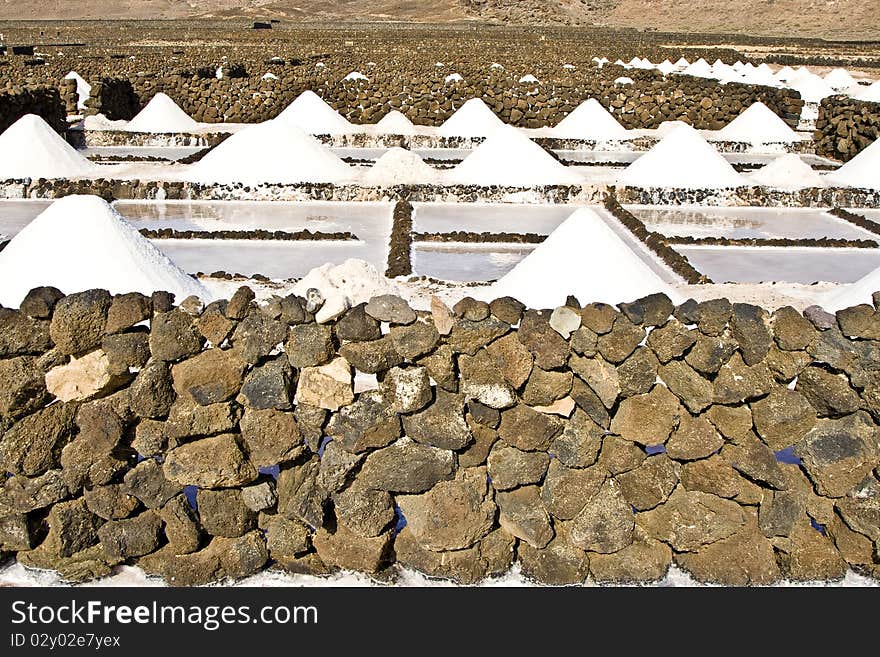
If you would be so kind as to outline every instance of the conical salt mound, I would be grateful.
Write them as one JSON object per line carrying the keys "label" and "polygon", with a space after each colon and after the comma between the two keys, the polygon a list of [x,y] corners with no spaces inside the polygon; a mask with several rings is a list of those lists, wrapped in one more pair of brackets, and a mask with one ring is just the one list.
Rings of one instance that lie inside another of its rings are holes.
{"label": "conical salt mound", "polygon": [[525,258],[497,282],[479,294],[485,301],[510,295],[534,309],[551,308],[564,304],[568,295],[575,295],[582,303],[599,302],[614,304],[637,299],[657,292],[666,293],[676,304],[681,300],[679,295],[592,210],[584,208],[575,212],[559,226]]}
{"label": "conical salt mound", "polygon": [[72,178],[96,175],[99,168],[81,155],[57,133],[39,116],[29,114],[22,117],[0,135],[0,180],[30,178]]}
{"label": "conical salt mound", "polygon": [[415,132],[414,125],[404,114],[397,110],[392,110],[379,121],[375,125],[375,130],[381,134],[404,135],[410,135]]}
{"label": "conical salt mound", "polygon": [[159,92],[149,102],[126,126],[126,131],[137,132],[160,133],[180,133],[191,132],[199,127],[198,123],[179,107],[168,95]]}
{"label": "conical salt mound", "polygon": [[316,135],[326,134],[330,135],[354,133],[356,128],[315,93],[308,90],[302,93],[286,108],[275,118],[280,122],[297,127],[307,134]]}
{"label": "conical salt mound", "polygon": [[747,181],[695,130],[689,126],[681,125],[667,134],[661,141],[627,167],[616,180],[619,185],[638,187],[658,187],[691,189],[730,188],[746,185]]}
{"label": "conical salt mound", "polygon": [[856,93],[855,97],[860,100],[872,102],[880,102],[880,81],[877,81],[866,87],[861,87]]}
{"label": "conical salt mound", "polygon": [[251,126],[234,134],[215,148],[190,168],[186,179],[199,182],[257,184],[266,183],[290,184],[304,182],[319,183],[338,182],[352,178],[352,169],[327,148],[295,126],[283,124],[276,119]]}
{"label": "conical salt mound", "polygon": [[724,141],[731,141],[753,143],[791,143],[799,140],[797,133],[776,114],[761,102],[756,102],[751,105],[726,126],[716,133],[716,139]]}
{"label": "conical salt mound", "polygon": [[880,139],[878,139],[848,162],[832,173],[827,174],[826,179],[836,185],[869,189],[880,189]]}
{"label": "conical salt mound", "polygon": [[402,148],[394,147],[383,154],[363,176],[363,182],[369,185],[423,184],[434,183],[439,180],[440,173],[422,160],[418,154]]}
{"label": "conical salt mound", "polygon": [[872,296],[875,292],[880,291],[880,268],[877,268],[860,279],[852,283],[819,295],[815,302],[829,312],[836,312],[840,310],[862,304],[873,305]]}
{"label": "conical salt mound", "polygon": [[842,90],[847,89],[856,84],[856,80],[852,76],[847,70],[840,68],[836,68],[823,77],[825,81],[835,90]]}
{"label": "conical salt mound", "polygon": [[796,154],[790,153],[782,156],[751,174],[749,178],[755,184],[776,189],[793,190],[826,186],[824,179]]}
{"label": "conical salt mound", "polygon": [[525,186],[564,184],[575,185],[583,183],[583,178],[558,161],[514,127],[503,125],[496,130],[466,158],[447,174],[447,180],[454,184]]}
{"label": "conical salt mound", "polygon": [[42,286],[55,286],[67,294],[98,288],[106,289],[113,293],[139,292],[149,295],[156,291],[173,292],[179,302],[192,294],[208,301],[209,295],[203,286],[176,266],[167,256],[129,224],[104,200],[95,196],[68,196],[56,201],[20,231],[0,254],[0,303],[8,307],[18,307],[30,289]]}
{"label": "conical salt mound", "polygon": [[561,121],[552,131],[554,136],[562,138],[597,140],[596,141],[625,139],[628,135],[627,131],[615,119],[596,99],[591,98],[581,104]]}
{"label": "conical salt mound", "polygon": [[467,101],[439,127],[438,132],[442,136],[465,137],[486,137],[504,123],[481,99],[474,98]]}

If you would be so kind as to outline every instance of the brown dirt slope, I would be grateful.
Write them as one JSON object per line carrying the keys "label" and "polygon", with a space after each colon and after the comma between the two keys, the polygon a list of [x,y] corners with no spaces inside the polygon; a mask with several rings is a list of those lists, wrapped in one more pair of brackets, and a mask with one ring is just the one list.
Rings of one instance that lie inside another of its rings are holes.
{"label": "brown dirt slope", "polygon": [[248,17],[299,20],[387,20],[433,22],[472,20],[498,23],[537,24],[541,23],[590,24],[632,27],[677,32],[719,32],[782,36],[817,37],[840,39],[880,39],[880,3],[876,0],[675,0],[371,0],[219,0],[86,0],[77,2],[50,0],[0,0],[0,20],[39,19],[118,18]]}

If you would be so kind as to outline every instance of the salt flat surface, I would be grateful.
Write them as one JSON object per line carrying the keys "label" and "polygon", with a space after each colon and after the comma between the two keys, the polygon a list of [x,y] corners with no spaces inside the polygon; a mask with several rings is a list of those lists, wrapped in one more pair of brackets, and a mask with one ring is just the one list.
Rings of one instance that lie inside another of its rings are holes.
{"label": "salt flat surface", "polygon": [[875,222],[880,223],[880,208],[857,208],[855,209],[850,209],[851,212],[861,215]]}
{"label": "salt flat surface", "polygon": [[880,239],[874,234],[818,209],[745,207],[657,206],[626,206],[629,211],[644,222],[648,229],[672,237],[724,237],[740,239],[755,238],[779,238],[796,239],[801,238]]}
{"label": "salt flat surface", "polygon": [[418,242],[413,245],[413,266],[415,274],[428,276],[447,281],[466,282],[497,280],[509,272],[535,248],[534,244],[523,245],[502,243],[486,244]]}
{"label": "salt flat surface", "polygon": [[364,241],[370,242],[386,240],[391,228],[393,204],[381,202],[359,202],[355,203],[333,202],[239,201],[118,201],[113,205],[129,222],[139,228],[172,228],[178,230],[247,230],[257,229],[295,231],[304,230],[331,232],[351,231]]}
{"label": "salt flat surface", "polygon": [[534,233],[547,235],[566,219],[574,211],[575,207],[564,205],[534,205],[478,203],[474,204],[436,203],[414,203],[413,230],[417,232],[450,232],[454,231]]}
{"label": "salt flat surface", "polygon": [[366,260],[384,271],[387,259],[387,246],[386,242],[344,241],[318,241],[312,242],[290,241],[177,239],[152,240],[159,248],[188,273],[222,271],[246,275],[260,274],[273,278],[287,278],[302,277],[314,268],[327,263],[341,263],[347,259],[354,258]]}
{"label": "salt flat surface", "polygon": [[0,233],[8,237],[13,237],[45,209],[51,205],[53,201],[35,200],[0,200]]}
{"label": "salt flat surface", "polygon": [[756,283],[766,281],[779,281],[808,284],[818,281],[845,283],[853,282],[880,266],[880,249],[785,247],[713,247],[673,245],[674,249],[686,257],[697,270],[718,282]]}

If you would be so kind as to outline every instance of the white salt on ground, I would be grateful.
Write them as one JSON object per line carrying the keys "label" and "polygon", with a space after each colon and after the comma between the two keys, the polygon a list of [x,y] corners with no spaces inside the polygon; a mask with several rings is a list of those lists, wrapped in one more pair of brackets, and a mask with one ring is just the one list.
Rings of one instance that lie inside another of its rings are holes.
{"label": "white salt on ground", "polygon": [[307,90],[302,93],[286,108],[276,118],[279,122],[297,127],[304,132],[314,135],[323,134],[336,135],[356,132],[356,128],[314,92]]}
{"label": "white salt on ground", "polygon": [[193,294],[208,302],[210,296],[202,285],[179,268],[164,253],[129,224],[107,203],[99,197],[75,195],[57,200],[20,231],[0,254],[0,303],[9,307],[18,307],[30,289],[41,286],[55,286],[67,294],[98,288],[108,289],[111,293],[170,291],[175,294],[178,302]]}
{"label": "white salt on ground", "polygon": [[181,133],[192,132],[198,128],[199,124],[178,106],[168,95],[159,92],[149,102],[127,125],[125,129],[130,132],[161,133]]}
{"label": "white salt on ground", "polygon": [[825,187],[826,183],[823,178],[796,154],[790,153],[781,156],[747,176],[755,184],[781,190],[794,190],[815,187]]}
{"label": "white salt on ground", "polygon": [[0,135],[0,180],[30,178],[76,178],[94,175],[100,170],[98,166],[90,162],[79,153],[57,133],[39,116],[29,114],[22,117]]}
{"label": "white salt on ground", "polygon": [[869,189],[880,189],[880,139],[877,139],[855,157],[835,171],[826,174],[826,180],[835,185]]}
{"label": "white salt on ground", "polygon": [[657,144],[627,167],[617,179],[617,184],[635,187],[654,187],[696,189],[719,188],[734,188],[748,184],[745,178],[735,171],[731,165],[691,126],[680,125],[670,132]]}
{"label": "white salt on ground", "polygon": [[277,119],[250,126],[234,134],[192,166],[184,175],[185,179],[198,182],[258,184],[264,183],[337,182],[353,178],[353,170],[330,150],[295,126],[286,124]]}
{"label": "white salt on ground", "polygon": [[437,133],[442,136],[467,137],[486,137],[504,124],[498,116],[480,99],[475,98],[467,101],[437,129]]}
{"label": "white salt on ground", "polygon": [[411,135],[415,133],[415,126],[404,114],[397,110],[392,110],[375,124],[374,129],[378,134]]}
{"label": "white salt on ground", "polygon": [[564,184],[574,185],[583,183],[582,176],[566,167],[516,128],[502,124],[464,160],[444,176],[447,181],[454,184],[525,186]]}
{"label": "white salt on ground", "polygon": [[556,125],[550,132],[555,137],[577,139],[587,139],[599,141],[608,141],[626,139],[629,133],[616,120],[596,99],[591,98],[582,103]]}
{"label": "white salt on ground", "polygon": [[676,304],[681,300],[680,295],[653,270],[592,210],[583,208],[576,211],[550,234],[547,239],[496,283],[478,293],[481,298],[489,300],[509,295],[534,308],[552,308],[564,304],[567,296],[571,294],[583,301],[596,301],[612,304],[636,299],[658,292],[666,293]]}
{"label": "white salt on ground", "polygon": [[399,147],[393,147],[383,154],[364,174],[362,180],[366,184],[375,186],[405,184],[419,184],[436,183],[440,178],[440,172],[429,165],[416,153]]}
{"label": "white salt on ground", "polygon": [[830,291],[818,296],[816,303],[829,312],[835,312],[839,310],[861,304],[873,305],[872,298],[873,293],[880,290],[880,267],[852,283]]}
{"label": "white salt on ground", "polygon": [[[305,297],[310,288],[318,289],[324,298],[326,309],[335,308],[347,308],[365,302],[376,296],[398,293],[395,286],[368,262],[357,259],[348,259],[340,264],[327,263],[310,271],[287,292]],[[315,319],[322,319],[319,312]]]}
{"label": "white salt on ground", "polygon": [[731,141],[753,143],[791,143],[802,140],[800,136],[774,112],[761,102],[755,102],[746,109],[725,127],[715,133],[714,139],[722,141]]}
{"label": "white salt on ground", "polygon": [[78,100],[77,105],[78,109],[84,109],[86,101],[90,98],[91,92],[91,85],[75,71],[72,71],[63,77],[67,80],[76,80],[76,91]]}

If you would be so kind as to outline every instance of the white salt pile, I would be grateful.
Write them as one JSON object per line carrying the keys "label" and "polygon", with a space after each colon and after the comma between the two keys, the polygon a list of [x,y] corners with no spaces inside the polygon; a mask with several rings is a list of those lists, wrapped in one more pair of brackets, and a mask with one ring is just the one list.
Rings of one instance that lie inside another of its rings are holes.
{"label": "white salt pile", "polygon": [[655,68],[664,75],[668,75],[673,72],[677,70],[677,67],[671,63],[669,59],[665,59],[665,60],[656,66]]}
{"label": "white salt pile", "polygon": [[328,263],[313,269],[294,285],[289,292],[305,297],[309,289],[314,288],[320,291],[325,300],[324,304],[316,315],[316,321],[325,321],[332,319],[350,307],[368,301],[374,297],[386,294],[397,294],[397,289],[368,262],[357,259],[348,259],[337,265]]}
{"label": "white salt pile", "polygon": [[795,74],[795,70],[789,66],[783,66],[775,75],[776,79],[781,82],[786,82],[790,81]]}
{"label": "white salt pile", "polygon": [[307,90],[302,93],[287,107],[276,118],[279,122],[296,127],[308,134],[317,135],[327,134],[325,135],[349,134],[356,131],[354,126],[311,90]]}
{"label": "white salt pile", "polygon": [[199,127],[198,123],[179,107],[168,95],[159,92],[149,102],[126,126],[126,130],[130,132],[155,133],[182,133],[191,132]]}
{"label": "white salt pile", "polygon": [[584,180],[580,175],[569,169],[514,127],[503,125],[495,131],[467,157],[453,169],[446,174],[446,179],[453,184],[496,185],[531,187],[538,185],[568,184],[573,185],[581,184]]}
{"label": "white salt pile", "polygon": [[627,138],[628,133],[602,105],[595,98],[590,98],[581,104],[554,127],[551,132],[555,137],[575,139],[587,139],[599,141],[606,141],[623,139]]}
{"label": "white salt pile", "polygon": [[680,301],[679,295],[592,210],[583,208],[576,211],[506,275],[479,294],[485,301],[509,295],[534,308],[552,308],[564,304],[568,295],[573,295],[583,302],[619,303],[623,300],[633,300],[658,292],[666,293],[676,304]]}
{"label": "white salt pile", "polygon": [[855,157],[835,171],[827,174],[825,179],[835,185],[868,189],[880,189],[880,139],[877,139]]}
{"label": "white salt pile", "polygon": [[55,286],[67,294],[98,288],[108,289],[111,293],[170,291],[175,294],[178,302],[193,294],[207,302],[209,295],[201,284],[177,267],[167,256],[129,224],[104,200],[95,196],[68,196],[56,201],[20,231],[0,254],[0,303],[9,307],[17,307],[30,289],[41,286]]}
{"label": "white salt pile", "polygon": [[827,292],[818,296],[816,303],[826,310],[832,313],[847,308],[862,304],[873,305],[872,295],[880,289],[880,268],[877,268],[860,279],[852,283]]}
{"label": "white salt pile", "polygon": [[539,80],[535,76],[531,74],[527,74],[519,79],[519,83],[526,84],[539,84]]}
{"label": "white salt pile", "polygon": [[826,186],[824,179],[796,154],[790,153],[778,158],[748,176],[753,183],[762,186],[789,191],[800,189]]}
{"label": "white salt pile", "polygon": [[629,77],[623,76],[615,79],[613,84],[620,85],[629,85],[634,83],[634,80]]}
{"label": "white salt pile", "polygon": [[0,135],[0,180],[30,178],[71,178],[92,176],[97,174],[99,167],[89,161],[80,154],[57,133],[39,116],[29,114],[22,117]]}
{"label": "white salt pile", "polygon": [[229,184],[293,183],[304,182],[318,183],[337,182],[350,179],[353,173],[351,168],[327,148],[295,126],[286,124],[277,119],[248,127],[234,134],[190,167],[185,179],[199,182]]}
{"label": "white salt pile", "polygon": [[746,109],[725,127],[715,133],[714,139],[722,141],[731,141],[753,143],[792,143],[800,140],[800,136],[774,112],[761,102],[755,102]]}
{"label": "white salt pile", "polygon": [[825,81],[833,90],[839,91],[847,89],[856,84],[856,81],[848,71],[842,68],[836,68],[823,77]]}
{"label": "white salt pile", "polygon": [[866,87],[859,89],[855,97],[860,100],[871,102],[880,102],[880,81],[877,81]]}
{"label": "white salt pile", "polygon": [[687,67],[683,72],[683,74],[703,78],[710,78],[714,76],[711,66],[702,57],[695,62]]}
{"label": "white salt pile", "polygon": [[638,187],[658,187],[691,189],[730,188],[746,185],[747,181],[695,130],[689,126],[681,125],[669,133],[657,144],[627,167],[616,180],[619,185]]}
{"label": "white salt pile", "polygon": [[377,186],[384,186],[400,184],[419,184],[436,183],[440,177],[440,172],[424,162],[417,153],[398,147],[393,147],[385,153],[367,170],[362,179],[365,184]]}
{"label": "white salt pile", "polygon": [[490,69],[499,70],[504,70],[504,66],[499,63],[495,62],[493,62],[490,67]]}
{"label": "white salt pile", "polygon": [[89,99],[91,92],[91,85],[77,73],[75,71],[71,71],[63,78],[67,80],[76,80],[76,91],[78,99],[77,106],[80,109],[84,109],[86,101]]}
{"label": "white salt pile", "polygon": [[270,72],[268,72],[263,75],[261,79],[264,80],[277,80],[278,78],[277,76]]}
{"label": "white salt pile", "polygon": [[466,137],[486,137],[505,123],[480,99],[474,98],[467,101],[438,128],[438,134],[443,136]]}
{"label": "white salt pile", "polygon": [[789,86],[799,92],[804,101],[809,102],[820,102],[823,98],[833,95],[834,91],[828,83],[818,76],[808,72],[804,73],[798,71]]}
{"label": "white salt pile", "polygon": [[358,71],[353,71],[346,75],[343,79],[343,81],[369,81],[368,77]]}
{"label": "white salt pile", "polygon": [[449,84],[463,81],[464,78],[458,73],[453,73],[446,76],[444,80],[445,84]]}
{"label": "white salt pile", "polygon": [[415,130],[415,126],[404,114],[397,110],[392,110],[376,123],[374,127],[375,131],[381,134],[406,135],[414,134]]}
{"label": "white salt pile", "polygon": [[684,57],[680,57],[675,63],[677,69],[683,70],[690,66],[690,62]]}

